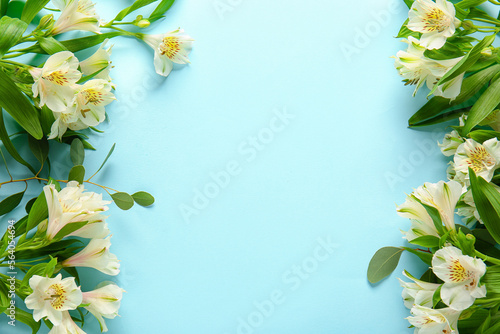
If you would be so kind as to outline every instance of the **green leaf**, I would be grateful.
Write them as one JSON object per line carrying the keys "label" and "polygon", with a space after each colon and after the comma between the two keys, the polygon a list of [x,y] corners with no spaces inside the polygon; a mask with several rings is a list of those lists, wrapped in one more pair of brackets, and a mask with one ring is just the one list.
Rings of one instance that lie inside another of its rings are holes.
{"label": "green leaf", "polygon": [[425,263],[429,265],[431,265],[432,261],[432,254],[427,252],[418,251],[418,250],[407,247],[403,247],[403,249],[417,256]]}
{"label": "green leaf", "polygon": [[45,136],[38,140],[29,135],[28,136],[28,140],[29,146],[32,152],[38,161],[43,165],[48,156],[49,150],[49,145],[48,141]]}
{"label": "green leaf", "polygon": [[465,102],[471,98],[495,75],[500,71],[500,65],[494,65],[470,76],[464,79],[461,87],[461,91],[455,100],[451,101],[448,99],[438,96],[434,96],[409,119],[409,125],[413,126],[440,114],[446,110],[447,108],[455,106]]}
{"label": "green leaf", "polygon": [[442,285],[440,285],[435,291],[432,298],[433,308],[436,308],[436,306],[441,300],[440,294]]}
{"label": "green leaf", "polygon": [[44,7],[49,1],[50,0],[27,0],[25,5],[21,16],[21,20],[29,24],[35,17]]}
{"label": "green leaf", "polygon": [[115,21],[120,21],[124,19],[127,15],[140,8],[150,4],[158,0],[136,0],[132,5],[126,8],[119,12],[117,16],[112,20]]}
{"label": "green leaf", "polygon": [[500,102],[500,80],[497,79],[491,84],[481,96],[471,109],[469,113],[463,129],[463,134],[466,134],[470,132],[472,128],[478,124],[490,114],[497,106]]}
{"label": "green leaf", "polygon": [[21,283],[21,286],[28,286],[29,284],[29,279],[35,275],[39,276],[43,276],[47,263],[40,263],[31,267],[25,275]]}
{"label": "green leaf", "polygon": [[113,152],[115,148],[116,143],[115,145],[114,143],[107,155],[103,162],[99,168],[94,174],[94,175],[98,173],[103,167]]}
{"label": "green leaf", "polygon": [[134,204],[134,200],[133,197],[126,193],[122,192],[116,192],[118,193],[111,194],[111,196],[115,203],[119,208],[123,210],[127,210],[131,208]]}
{"label": "green leaf", "polygon": [[29,231],[39,224],[42,221],[48,217],[48,209],[47,202],[44,191],[42,191],[33,204],[30,211],[28,215],[27,231]]}
{"label": "green leaf", "polygon": [[41,326],[41,321],[37,322],[33,319],[33,315],[32,314],[20,309],[16,307],[15,311],[16,316],[16,320],[26,324],[31,327],[32,331],[32,334],[36,334]]}
{"label": "green leaf", "polygon": [[72,167],[69,173],[68,180],[69,181],[74,180],[78,182],[79,184],[83,184],[83,182],[85,174],[85,168],[81,165],[77,165]]}
{"label": "green leaf", "polygon": [[13,81],[2,71],[0,71],[0,106],[4,108],[14,119],[22,127],[30,134],[37,139],[42,139],[43,134],[38,117],[38,114],[33,106],[28,99],[19,89]]}
{"label": "green leaf", "polygon": [[454,5],[463,9],[468,9],[468,8],[477,6],[487,1],[488,0],[463,0],[459,2],[456,5]]}
{"label": "green leaf", "polygon": [[477,60],[481,57],[481,51],[486,47],[490,45],[494,40],[496,36],[494,33],[493,35],[487,36],[473,47],[458,63],[449,70],[446,73],[434,86],[428,95],[433,94],[437,87],[457,77],[461,74],[467,71],[471,66],[475,64]]}
{"label": "green leaf", "polygon": [[[61,41],[60,42],[68,51],[75,52],[89,48],[102,43],[107,39],[110,39],[115,37],[120,36],[128,35],[130,33],[120,32],[110,32],[106,33],[78,38],[69,40]],[[29,52],[43,54],[47,53],[38,43],[31,47],[26,50]]]}
{"label": "green leaf", "polygon": [[57,264],[57,258],[52,258],[51,256],[51,260],[47,263],[46,264],[45,270],[42,276],[48,277],[52,277],[53,274],[56,266]]}
{"label": "green leaf", "polygon": [[148,193],[143,191],[142,191],[132,194],[132,197],[133,199],[138,205],[146,207],[152,205],[155,201],[154,197]]}
{"label": "green leaf", "polygon": [[409,9],[410,9],[414,1],[415,0],[404,0],[405,3]]}
{"label": "green leaf", "polygon": [[374,255],[369,264],[367,274],[368,279],[370,283],[376,283],[389,275],[394,271],[398,264],[401,255],[403,251],[403,248],[391,247],[385,247],[378,250]]}
{"label": "green leaf", "polygon": [[18,43],[28,26],[26,23],[16,18],[11,18],[7,16],[0,17],[0,32],[1,30],[0,39],[0,58],[12,47]]}
{"label": "green leaf", "polygon": [[424,52],[424,56],[425,56],[432,59],[438,60],[442,60],[455,58],[463,56],[463,53],[461,49],[457,46],[449,42],[446,42],[442,48],[438,49],[427,50]]}
{"label": "green leaf", "polygon": [[25,191],[24,191],[17,193],[10,196],[6,198],[0,202],[0,216],[12,211],[14,209],[19,205],[24,195]]}
{"label": "green leaf", "polygon": [[496,138],[500,139],[500,132],[489,130],[476,130],[469,133],[468,136],[477,142],[482,143],[487,140],[494,138]]}
{"label": "green leaf", "polygon": [[42,38],[38,38],[38,42],[41,47],[46,53],[50,54],[54,54],[63,51],[67,51],[67,49],[63,44],[52,37],[40,37]]}
{"label": "green leaf", "polygon": [[30,213],[29,212],[31,209],[33,205],[37,198],[36,197],[31,199],[26,203],[25,208],[26,213]]}
{"label": "green leaf", "polygon": [[0,110],[0,139],[4,146],[12,157],[18,162],[23,165],[26,166],[35,176],[36,172],[35,169],[27,162],[22,158],[16,149],[11,141],[9,136],[6,130],[3,118],[3,112],[4,111]]}
{"label": "green leaf", "polygon": [[409,29],[408,29],[407,25],[409,21],[409,19],[407,19],[403,24],[400,29],[396,37],[397,38],[407,38],[410,36],[412,36],[418,39],[418,32],[413,31]]}
{"label": "green leaf", "polygon": [[429,235],[425,236],[418,237],[410,241],[410,243],[420,246],[428,248],[437,247],[439,246],[439,238],[434,236]]}
{"label": "green leaf", "polygon": [[476,207],[481,218],[490,235],[494,238],[497,243],[500,243],[500,193],[495,189],[496,188],[481,177],[476,177],[476,176],[473,170],[469,169],[469,173],[473,197]]}
{"label": "green leaf", "polygon": [[73,139],[73,140],[71,144],[70,155],[72,161],[74,165],[81,165],[83,164],[85,155],[84,148],[82,141],[78,138]]}
{"label": "green leaf", "polygon": [[151,12],[150,18],[151,20],[149,21],[154,21],[163,16],[164,13],[170,9],[173,4],[174,4],[175,0],[162,0],[160,3],[152,13]]}
{"label": "green leaf", "polygon": [[54,240],[60,240],[69,234],[70,234],[78,230],[88,224],[88,221],[84,221],[82,222],[72,222],[67,224],[55,235]]}
{"label": "green leaf", "polygon": [[8,6],[10,0],[0,0],[0,16],[4,16],[6,14]]}

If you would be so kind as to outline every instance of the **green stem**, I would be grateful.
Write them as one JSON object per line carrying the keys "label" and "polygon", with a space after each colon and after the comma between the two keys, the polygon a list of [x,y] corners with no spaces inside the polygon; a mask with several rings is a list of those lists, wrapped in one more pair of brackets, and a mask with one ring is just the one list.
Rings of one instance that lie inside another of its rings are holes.
{"label": "green stem", "polygon": [[490,257],[476,250],[475,253],[476,256],[484,260],[494,264],[500,265],[500,260],[492,257]]}

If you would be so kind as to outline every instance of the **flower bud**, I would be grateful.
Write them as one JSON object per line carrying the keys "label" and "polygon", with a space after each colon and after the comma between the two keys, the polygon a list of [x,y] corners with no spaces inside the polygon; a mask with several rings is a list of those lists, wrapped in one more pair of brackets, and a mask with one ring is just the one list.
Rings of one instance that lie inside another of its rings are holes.
{"label": "flower bud", "polygon": [[50,29],[53,27],[55,20],[54,22],[53,16],[52,14],[48,14],[44,16],[43,16],[40,21],[38,26],[37,26],[36,30],[41,30]]}
{"label": "flower bud", "polygon": [[137,26],[140,28],[146,28],[150,25],[150,21],[146,19],[143,19],[136,23],[136,27]]}
{"label": "flower bud", "polygon": [[493,51],[491,47],[487,47],[489,48],[486,48],[481,51],[481,55],[485,57],[491,57],[493,55]]}
{"label": "flower bud", "polygon": [[461,27],[465,30],[469,30],[474,29],[474,25],[472,21],[468,20],[466,20],[462,22]]}

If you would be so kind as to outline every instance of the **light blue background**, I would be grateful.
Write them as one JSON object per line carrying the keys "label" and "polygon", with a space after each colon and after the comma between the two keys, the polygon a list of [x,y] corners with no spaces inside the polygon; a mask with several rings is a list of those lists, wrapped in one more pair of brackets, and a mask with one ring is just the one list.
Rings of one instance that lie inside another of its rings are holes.
{"label": "light blue background", "polygon": [[[126,213],[110,204],[108,223],[113,234],[111,251],[120,257],[122,272],[112,279],[126,290],[120,311],[121,317],[107,321],[109,333],[242,334],[410,333],[398,280],[404,267],[417,276],[426,269],[412,255],[402,254],[403,263],[391,277],[372,287],[366,279],[366,270],[373,253],[382,246],[404,246],[399,229],[408,230],[409,222],[396,216],[395,208],[415,186],[445,178],[446,161],[434,143],[444,135],[438,128],[421,131],[407,129],[407,120],[425,101],[425,91],[412,98],[413,87],[404,87],[389,57],[406,45],[393,38],[408,13],[403,1],[375,0],[345,1],[177,0],[165,19],[147,32],[166,32],[181,27],[196,40],[190,57],[192,65],[176,68],[166,80],[154,74],[152,49],[134,40],[123,38],[113,39],[113,77],[117,85],[117,100],[107,110],[111,122],[101,125],[105,135],[93,134],[90,140],[99,150],[87,153],[85,166],[90,173],[98,168],[113,143],[117,143],[115,152],[95,181],[131,193],[143,189],[155,195],[157,203],[151,208],[135,207]],[[192,206],[197,191],[214,191],[213,176],[227,169],[227,164],[238,164],[238,171],[187,220],[181,211],[183,206]],[[106,20],[131,1],[99,1],[98,10]],[[107,277],[91,269],[83,272],[82,290],[89,290]],[[276,110],[293,115],[279,130],[269,132]],[[260,135],[266,141],[250,160],[250,137]],[[30,333],[21,323],[13,330],[0,320],[0,333]],[[72,163],[64,154],[54,168],[63,176]],[[98,333],[97,322],[90,315],[84,329],[89,333]],[[328,254],[318,239],[336,244]],[[295,265],[303,268],[303,277],[291,272]],[[225,5],[226,12],[217,11],[215,5]]]}

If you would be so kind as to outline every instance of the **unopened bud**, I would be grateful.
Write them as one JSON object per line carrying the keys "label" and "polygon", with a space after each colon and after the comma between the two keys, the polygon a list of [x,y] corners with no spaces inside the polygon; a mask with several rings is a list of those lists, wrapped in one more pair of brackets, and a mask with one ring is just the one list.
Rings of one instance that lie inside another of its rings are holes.
{"label": "unopened bud", "polygon": [[53,15],[51,14],[47,14],[41,18],[40,22],[37,28],[37,30],[41,30],[50,29],[53,27],[54,23]]}
{"label": "unopened bud", "polygon": [[150,21],[146,19],[143,19],[139,21],[136,25],[141,28],[145,28],[149,26],[150,25]]}
{"label": "unopened bud", "polygon": [[487,48],[486,48],[481,51],[481,55],[487,57],[491,57],[493,53],[492,49],[489,47]]}
{"label": "unopened bud", "polygon": [[472,21],[468,20],[461,22],[461,27],[465,30],[475,29],[474,28],[474,23]]}

